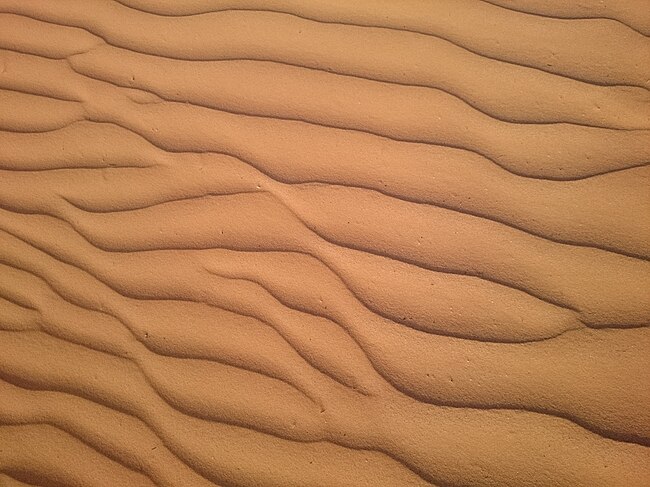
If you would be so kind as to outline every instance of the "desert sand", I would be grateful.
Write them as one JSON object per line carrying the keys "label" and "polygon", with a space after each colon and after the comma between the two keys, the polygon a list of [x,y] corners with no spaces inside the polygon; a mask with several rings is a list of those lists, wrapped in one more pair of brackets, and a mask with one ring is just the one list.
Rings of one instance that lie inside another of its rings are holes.
{"label": "desert sand", "polygon": [[485,486],[644,487],[650,485],[650,13],[647,0],[374,0],[0,0],[0,486],[322,487]]}

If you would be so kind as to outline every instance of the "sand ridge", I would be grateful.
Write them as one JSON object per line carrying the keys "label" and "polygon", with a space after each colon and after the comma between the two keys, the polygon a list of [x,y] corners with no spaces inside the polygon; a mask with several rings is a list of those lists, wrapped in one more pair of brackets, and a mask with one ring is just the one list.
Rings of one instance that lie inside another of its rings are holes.
{"label": "sand ridge", "polygon": [[139,0],[0,1],[0,485],[269,486],[642,486],[650,483],[650,389],[647,384],[650,361],[650,84],[650,23],[642,1],[561,3],[530,0],[452,0],[392,2],[201,0],[183,2]]}

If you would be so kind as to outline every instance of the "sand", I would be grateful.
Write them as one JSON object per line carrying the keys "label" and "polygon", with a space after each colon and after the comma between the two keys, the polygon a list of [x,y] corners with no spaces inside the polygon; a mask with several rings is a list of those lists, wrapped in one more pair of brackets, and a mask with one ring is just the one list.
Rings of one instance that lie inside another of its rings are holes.
{"label": "sand", "polygon": [[650,11],[645,0],[406,0],[402,1],[290,0],[0,0],[0,486],[220,486],[225,487],[538,486],[650,486]]}

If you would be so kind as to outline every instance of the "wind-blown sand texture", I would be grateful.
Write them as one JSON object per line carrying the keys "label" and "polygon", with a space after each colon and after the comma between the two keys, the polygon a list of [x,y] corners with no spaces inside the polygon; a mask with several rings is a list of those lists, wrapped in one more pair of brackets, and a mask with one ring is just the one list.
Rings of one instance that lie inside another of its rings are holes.
{"label": "wind-blown sand texture", "polygon": [[650,11],[646,0],[374,0],[0,0],[0,486],[221,486],[225,487],[386,486],[649,486],[650,478]]}

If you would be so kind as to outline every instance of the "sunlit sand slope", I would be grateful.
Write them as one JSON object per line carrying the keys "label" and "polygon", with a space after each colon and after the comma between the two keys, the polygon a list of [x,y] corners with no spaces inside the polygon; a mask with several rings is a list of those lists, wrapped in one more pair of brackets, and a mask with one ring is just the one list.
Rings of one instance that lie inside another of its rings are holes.
{"label": "sunlit sand slope", "polygon": [[650,12],[644,0],[562,2],[534,0],[188,0],[0,0],[0,486],[446,487],[647,486],[650,482]]}

